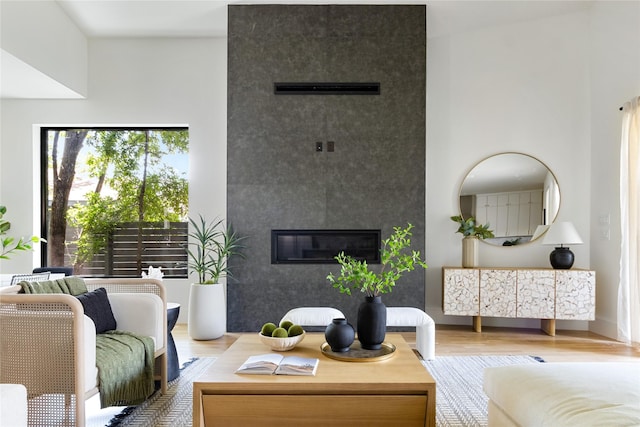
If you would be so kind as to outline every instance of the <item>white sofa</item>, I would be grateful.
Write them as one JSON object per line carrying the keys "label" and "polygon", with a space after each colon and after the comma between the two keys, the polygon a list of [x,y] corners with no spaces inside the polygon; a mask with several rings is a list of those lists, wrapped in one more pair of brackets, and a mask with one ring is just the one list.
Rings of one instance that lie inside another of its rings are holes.
{"label": "white sofa", "polygon": [[334,318],[345,318],[344,314],[339,310],[331,307],[300,307],[289,310],[280,321],[280,323],[287,320],[302,326],[320,326],[325,327],[331,323]]}
{"label": "white sofa", "polygon": [[435,359],[435,321],[423,311],[414,307],[387,307],[387,326],[412,326],[416,328],[416,348],[424,360],[431,360]]}
{"label": "white sofa", "polygon": [[[38,425],[59,425],[61,417],[69,418],[67,414],[71,410],[73,422],[69,425],[83,426],[85,422],[84,400],[100,392],[100,387],[96,362],[96,330],[93,322],[84,312],[83,306],[76,297],[66,294],[18,294],[19,286],[2,288],[0,295],[0,382],[23,384],[27,390],[30,419]],[[119,330],[151,337],[154,342],[156,374],[160,380],[162,394],[167,391],[167,322],[165,288],[159,280],[147,278],[137,279],[84,279],[89,291],[102,287],[106,289],[110,304]]]}
{"label": "white sofa", "polygon": [[22,384],[0,384],[0,426],[15,427],[27,427],[28,423],[27,410],[27,390]]}
{"label": "white sofa", "polygon": [[489,426],[502,427],[518,426],[523,427],[589,427],[640,426],[640,360],[639,362],[617,363],[596,362],[586,363],[544,363],[485,368],[483,388],[489,399],[488,408]]}

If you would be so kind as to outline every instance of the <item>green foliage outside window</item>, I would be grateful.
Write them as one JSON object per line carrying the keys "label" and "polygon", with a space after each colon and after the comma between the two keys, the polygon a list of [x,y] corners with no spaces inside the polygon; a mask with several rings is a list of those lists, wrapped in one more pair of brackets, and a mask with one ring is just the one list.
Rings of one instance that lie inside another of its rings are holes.
{"label": "green foliage outside window", "polygon": [[[74,265],[79,266],[92,260],[94,256],[105,251],[108,236],[119,223],[133,222],[142,223],[156,222],[161,223],[188,221],[188,182],[184,165],[179,164],[188,152],[188,129],[91,129],[71,130],[49,130],[50,167],[53,171],[53,181],[49,184],[52,203],[49,234],[53,243],[49,249],[49,262],[53,265],[63,265],[61,258],[70,245],[76,246]],[[82,200],[69,200],[69,194],[72,187],[84,183]],[[75,177],[63,181],[64,166],[73,165]],[[78,230],[76,237],[67,241],[66,226]],[[63,138],[65,142],[63,149],[58,146]]]}

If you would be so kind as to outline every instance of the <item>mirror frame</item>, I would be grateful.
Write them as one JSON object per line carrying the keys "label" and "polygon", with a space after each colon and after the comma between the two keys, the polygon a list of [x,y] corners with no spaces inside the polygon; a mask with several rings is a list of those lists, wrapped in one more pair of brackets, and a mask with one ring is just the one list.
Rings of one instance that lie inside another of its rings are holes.
{"label": "mirror frame", "polygon": [[[562,201],[562,197],[558,180],[556,176],[550,168],[543,162],[539,159],[526,153],[511,151],[506,152],[501,152],[490,155],[477,162],[470,168],[466,172],[459,187],[457,197],[459,214],[464,218],[462,206],[463,188],[469,176],[478,166],[487,161],[503,155],[517,155],[526,157],[537,162],[543,167],[544,167],[551,176],[557,189],[557,197],[558,201],[556,210],[553,214],[549,214],[549,223],[544,228],[538,227],[533,234],[530,239],[521,243],[513,244],[507,244],[507,240],[502,243],[493,242],[493,239],[479,239],[487,244],[498,247],[511,246],[515,245],[520,246],[530,243],[538,239],[544,235],[548,226],[553,223],[557,219],[560,209]],[[503,238],[495,238],[498,239],[505,239]]]}

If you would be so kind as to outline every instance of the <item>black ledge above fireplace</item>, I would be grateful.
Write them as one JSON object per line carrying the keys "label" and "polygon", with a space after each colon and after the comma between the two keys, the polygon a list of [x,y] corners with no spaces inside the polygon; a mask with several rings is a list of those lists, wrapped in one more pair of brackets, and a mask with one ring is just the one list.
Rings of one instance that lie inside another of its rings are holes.
{"label": "black ledge above fireplace", "polygon": [[336,263],[335,256],[342,252],[357,259],[364,260],[372,264],[380,263],[381,230],[271,230],[271,264],[323,264]]}

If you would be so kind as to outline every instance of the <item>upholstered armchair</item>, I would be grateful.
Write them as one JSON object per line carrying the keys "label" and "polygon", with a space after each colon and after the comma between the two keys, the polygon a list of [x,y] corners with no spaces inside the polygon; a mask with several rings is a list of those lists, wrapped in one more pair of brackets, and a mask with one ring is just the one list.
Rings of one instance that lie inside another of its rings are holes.
{"label": "upholstered armchair", "polygon": [[[29,425],[85,426],[85,400],[101,391],[96,358],[96,327],[94,321],[86,315],[83,306],[76,296],[65,294],[19,294],[20,286],[0,288],[0,383],[22,384],[27,388],[28,401]],[[86,286],[89,291],[104,287],[119,331],[125,331],[152,338],[154,344],[155,374],[160,381],[160,391],[165,394],[167,387],[167,360],[166,356],[167,330],[165,289],[161,281],[149,278],[129,279],[85,279]]]}

